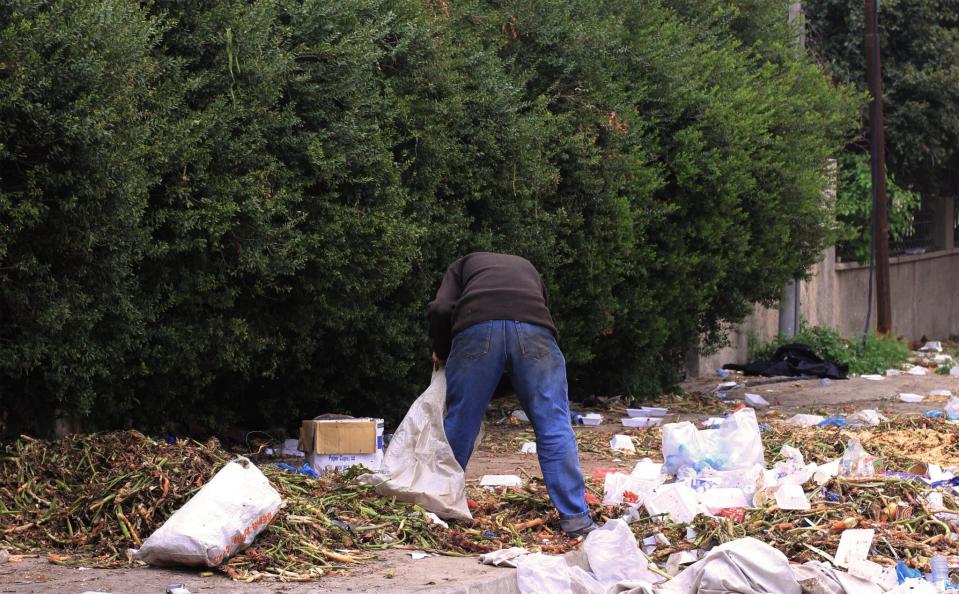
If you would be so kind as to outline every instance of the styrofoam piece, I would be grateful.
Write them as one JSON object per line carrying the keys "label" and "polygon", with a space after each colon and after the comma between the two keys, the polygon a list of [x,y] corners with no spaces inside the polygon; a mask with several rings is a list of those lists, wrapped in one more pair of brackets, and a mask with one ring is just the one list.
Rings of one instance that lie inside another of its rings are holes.
{"label": "styrofoam piece", "polygon": [[818,423],[824,420],[824,417],[819,415],[803,414],[797,414],[786,421],[788,424],[795,425],[802,427],[810,427],[818,425]]}
{"label": "styrofoam piece", "polygon": [[593,426],[600,425],[603,420],[603,416],[598,413],[588,413],[582,416],[582,421],[584,425],[589,425]]}
{"label": "styrofoam piece", "polygon": [[885,370],[885,374],[887,377],[898,376],[902,375],[902,371],[897,369],[893,369],[891,368]]}
{"label": "styrofoam piece", "polygon": [[751,393],[744,394],[745,402],[751,406],[758,408],[765,408],[771,404],[760,395]]}
{"label": "styrofoam piece", "polygon": [[525,411],[517,409],[519,410],[514,410],[511,414],[511,416],[519,421],[524,422],[529,422],[529,419]]}
{"label": "styrofoam piece", "polygon": [[866,560],[874,537],[875,529],[847,529],[842,533],[835,557],[835,562],[838,567],[848,568],[853,562]]}
{"label": "styrofoam piece", "polygon": [[663,418],[661,417],[629,417],[621,419],[622,425],[627,427],[638,428],[647,428],[661,425]]}
{"label": "styrofoam piece", "polygon": [[775,494],[776,503],[779,508],[783,510],[807,510],[811,508],[810,503],[801,485],[787,483],[780,485]]}
{"label": "styrofoam piece", "polygon": [[617,451],[634,453],[636,449],[630,436],[619,434],[615,434],[610,440],[610,446],[612,450]]}
{"label": "styrofoam piece", "polygon": [[699,505],[694,491],[686,485],[679,483],[671,483],[659,487],[644,499],[644,504],[648,513],[652,516],[667,515],[671,521],[681,523],[691,523],[699,511]]}
{"label": "styrofoam piece", "polygon": [[864,374],[860,376],[860,377],[864,379],[875,381],[881,381],[885,379],[886,378],[882,375],[874,374]]}
{"label": "styrofoam piece", "polygon": [[638,479],[649,481],[660,481],[664,480],[662,473],[663,464],[655,462],[648,458],[645,458],[638,462],[630,474]]}
{"label": "styrofoam piece", "polygon": [[900,393],[899,397],[902,402],[911,403],[918,403],[924,401],[924,396],[918,394],[910,393]]}
{"label": "styrofoam piece", "polygon": [[668,412],[668,408],[650,407],[641,407],[637,408],[627,408],[627,413],[629,417],[664,417]]}
{"label": "styrofoam piece", "polygon": [[484,475],[480,481],[480,486],[487,487],[515,487],[522,486],[523,482],[519,476],[513,475]]}
{"label": "styrofoam piece", "polygon": [[923,376],[928,374],[928,370],[924,367],[920,366],[914,366],[906,371],[907,374],[917,376]]}
{"label": "styrofoam piece", "polygon": [[927,341],[918,351],[933,352],[942,352],[943,348],[941,342],[942,341]]}
{"label": "styrofoam piece", "polygon": [[537,454],[536,442],[524,442],[521,447],[521,453],[526,454]]}
{"label": "styrofoam piece", "polygon": [[930,391],[928,395],[935,397],[950,397],[953,395],[951,391],[946,389],[936,389]]}
{"label": "styrofoam piece", "polygon": [[746,508],[751,507],[742,489],[738,488],[713,488],[698,494],[700,502],[711,514],[718,514],[722,509],[737,508]]}

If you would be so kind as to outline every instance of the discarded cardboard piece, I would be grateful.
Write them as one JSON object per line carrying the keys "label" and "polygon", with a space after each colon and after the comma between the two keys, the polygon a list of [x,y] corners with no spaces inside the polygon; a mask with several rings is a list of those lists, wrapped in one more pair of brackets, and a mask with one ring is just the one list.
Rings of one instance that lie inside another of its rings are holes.
{"label": "discarded cardboard piece", "polygon": [[359,418],[357,419],[317,420],[306,420],[301,423],[299,449],[305,452],[312,452],[322,454],[374,454],[378,448],[382,449],[382,435],[383,419]]}

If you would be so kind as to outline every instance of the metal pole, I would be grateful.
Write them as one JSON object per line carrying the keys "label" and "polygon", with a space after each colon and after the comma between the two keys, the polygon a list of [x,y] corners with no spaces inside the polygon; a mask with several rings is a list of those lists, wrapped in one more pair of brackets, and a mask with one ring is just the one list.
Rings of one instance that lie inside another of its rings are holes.
{"label": "metal pole", "polygon": [[865,14],[867,73],[867,78],[870,95],[870,133],[873,203],[876,219],[875,229],[877,312],[877,332],[882,333],[892,333],[892,322],[890,292],[890,273],[888,239],[888,209],[885,185],[884,131],[880,50],[878,32],[878,23],[877,0],[865,0]]}

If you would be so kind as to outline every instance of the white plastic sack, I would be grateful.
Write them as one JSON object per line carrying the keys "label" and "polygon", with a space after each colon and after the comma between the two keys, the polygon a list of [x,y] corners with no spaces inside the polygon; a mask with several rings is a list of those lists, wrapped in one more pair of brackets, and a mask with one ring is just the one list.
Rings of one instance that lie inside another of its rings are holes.
{"label": "white plastic sack", "polygon": [[764,452],[757,421],[753,409],[745,408],[731,415],[724,420],[718,429],[699,430],[690,422],[666,424],[663,428],[663,449],[666,473],[677,474],[680,469],[686,467],[699,471],[708,466],[716,470],[735,470],[764,464]]}
{"label": "white plastic sack", "polygon": [[447,440],[443,423],[446,400],[446,386],[445,369],[434,371],[431,384],[412,405],[390,441],[379,472],[360,476],[357,480],[364,484],[374,485],[378,493],[404,502],[417,504],[443,518],[452,519],[472,519],[465,497],[465,473],[455,458]]}
{"label": "white plastic sack", "polygon": [[569,573],[569,568],[563,557],[545,555],[541,553],[536,553],[521,557],[516,560],[517,570],[516,576],[518,588],[522,594],[541,594],[547,592],[561,594],[567,594],[571,592],[571,579]]}
{"label": "white plastic sack", "polygon": [[664,592],[681,592],[685,594],[801,594],[801,588],[790,569],[788,560],[783,553],[756,539],[748,537],[720,545],[714,548],[701,560],[692,565],[664,585]]}
{"label": "white plastic sack", "polygon": [[132,551],[134,558],[153,565],[218,566],[237,552],[249,546],[257,535],[266,527],[280,508],[281,498],[260,470],[246,458],[240,457],[224,466],[208,483],[144,542],[140,549]]}

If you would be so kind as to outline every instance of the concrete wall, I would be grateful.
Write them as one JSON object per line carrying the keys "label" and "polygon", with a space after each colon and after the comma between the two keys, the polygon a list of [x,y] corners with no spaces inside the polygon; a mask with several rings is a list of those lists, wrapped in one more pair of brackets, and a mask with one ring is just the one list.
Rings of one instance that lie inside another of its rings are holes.
{"label": "concrete wall", "polygon": [[[890,258],[890,276],[893,331],[899,335],[915,341],[924,335],[930,339],[945,339],[959,334],[959,247],[925,254]],[[800,285],[800,306],[802,319],[810,325],[831,326],[848,338],[861,336],[866,319],[869,284],[869,267],[854,263],[835,263],[835,250],[829,249],[813,270],[811,278]],[[687,375],[694,376],[706,375],[726,363],[746,363],[748,358],[748,338],[750,334],[761,340],[772,338],[778,333],[778,310],[757,307],[753,314],[730,335],[731,346],[705,357],[692,352],[687,358]],[[874,330],[876,322],[875,296],[874,294],[870,327]]]}

